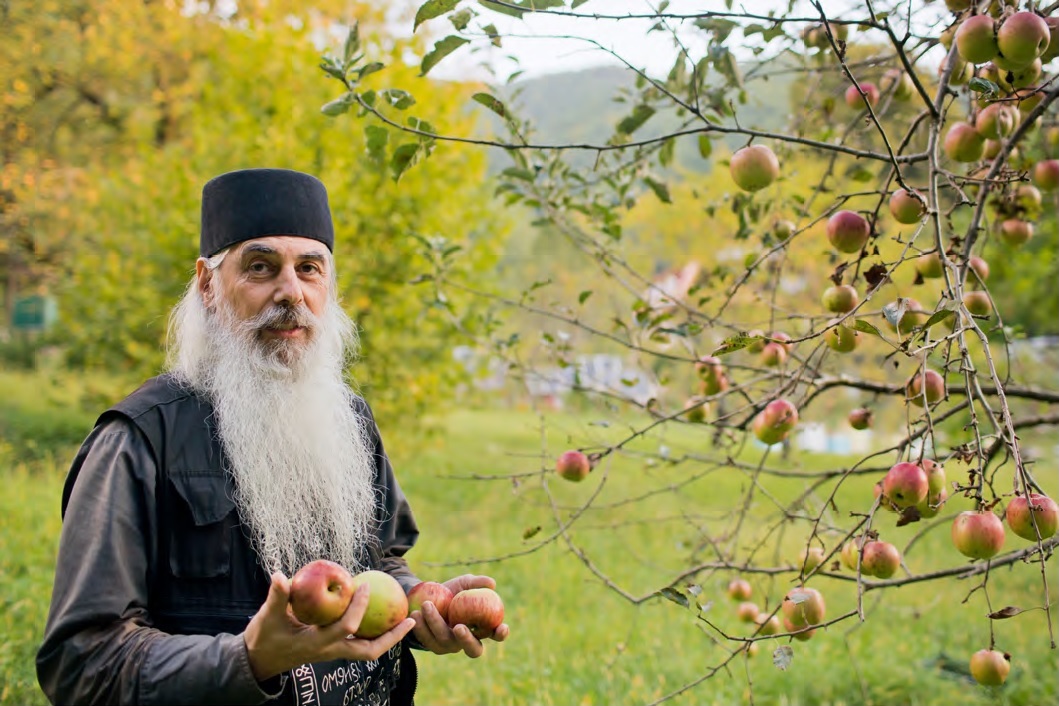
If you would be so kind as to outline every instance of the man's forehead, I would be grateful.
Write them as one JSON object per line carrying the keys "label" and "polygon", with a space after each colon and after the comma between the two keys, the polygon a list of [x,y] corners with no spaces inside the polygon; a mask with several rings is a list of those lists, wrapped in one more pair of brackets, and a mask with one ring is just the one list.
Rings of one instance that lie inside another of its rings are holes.
{"label": "man's forehead", "polygon": [[280,255],[285,254],[293,255],[297,257],[311,257],[317,259],[326,258],[326,249],[321,246],[320,242],[314,239],[290,235],[278,235],[274,236],[266,236],[245,241],[239,244],[237,254],[259,253]]}

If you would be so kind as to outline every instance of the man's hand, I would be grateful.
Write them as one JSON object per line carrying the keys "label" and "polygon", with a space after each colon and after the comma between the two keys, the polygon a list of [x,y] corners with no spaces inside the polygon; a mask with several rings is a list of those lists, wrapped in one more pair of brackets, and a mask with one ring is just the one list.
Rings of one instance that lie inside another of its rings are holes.
{"label": "man's hand", "polygon": [[243,635],[252,672],[260,682],[303,664],[343,658],[355,661],[365,661],[377,659],[404,638],[416,624],[413,619],[407,618],[388,632],[372,640],[351,637],[359,627],[367,606],[370,588],[365,584],[358,587],[344,615],[335,623],[322,627],[302,624],[294,618],[289,609],[290,580],[280,572],[272,575],[271,587],[265,602],[251,620]]}
{"label": "man's hand", "polygon": [[[484,644],[472,634],[466,625],[460,625],[450,628],[431,601],[426,601],[420,610],[413,611],[410,617],[415,620],[414,635],[421,645],[435,654],[448,654],[463,651],[468,657],[475,658],[480,657],[484,652]],[[496,583],[492,577],[466,574],[449,580],[443,584],[454,593],[473,588],[486,588],[495,589]],[[488,639],[501,642],[507,638],[510,631],[507,624],[501,624]]]}

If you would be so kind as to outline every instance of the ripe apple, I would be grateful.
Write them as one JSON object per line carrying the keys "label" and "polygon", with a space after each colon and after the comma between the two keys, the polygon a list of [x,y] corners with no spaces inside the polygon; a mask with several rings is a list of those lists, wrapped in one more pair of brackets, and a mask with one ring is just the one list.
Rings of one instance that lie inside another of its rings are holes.
{"label": "ripe apple", "polygon": [[761,355],[761,360],[764,365],[771,367],[776,367],[783,364],[787,358],[787,352],[785,347],[781,344],[771,341],[764,344]]}
{"label": "ripe apple", "polygon": [[843,565],[851,570],[856,571],[858,567],[858,559],[862,550],[860,544],[861,538],[852,538],[845,543],[840,553],[840,559]]}
{"label": "ripe apple", "polygon": [[793,633],[793,638],[802,641],[807,641],[816,633],[816,629],[803,629],[806,627],[796,625],[789,619],[785,617],[783,623],[786,632]]}
{"label": "ripe apple", "polygon": [[835,313],[846,313],[853,310],[859,304],[859,296],[856,289],[850,285],[836,285],[827,288],[822,295],[822,304],[827,311]]}
{"label": "ripe apple", "polygon": [[873,485],[873,499],[877,499],[881,508],[891,512],[899,512],[900,510],[883,492],[881,481]]}
{"label": "ripe apple", "polygon": [[943,149],[947,156],[953,161],[965,163],[975,162],[983,158],[985,143],[984,139],[973,126],[965,122],[956,122],[949,129],[944,138]]}
{"label": "ripe apple", "polygon": [[851,108],[857,110],[863,110],[865,106],[863,101],[866,99],[869,105],[874,107],[878,104],[880,96],[880,92],[878,88],[874,83],[868,82],[860,82],[860,91],[855,84],[850,86],[845,90],[845,102]]}
{"label": "ripe apple", "polygon": [[1024,220],[1013,218],[1008,218],[1001,222],[999,234],[1002,240],[1009,245],[1016,246],[1022,245],[1032,237],[1034,232],[1033,224]]}
{"label": "ripe apple", "polygon": [[753,192],[769,186],[779,175],[780,166],[777,157],[769,148],[763,145],[752,145],[740,149],[734,153],[730,160],[730,173],[733,180],[742,190]]}
{"label": "ripe apple", "polygon": [[784,399],[778,399],[770,402],[758,414],[752,423],[753,432],[760,441],[768,445],[772,445],[781,442],[796,425],[798,421],[798,411],[792,403]]}
{"label": "ripe apple", "polygon": [[1026,66],[1013,66],[1004,61],[999,55],[994,61],[998,71],[996,83],[1006,92],[1012,92],[1016,89],[1029,87],[1035,84],[1041,76],[1042,70],[1042,64],[1040,59],[1036,59]]}
{"label": "ripe apple", "polygon": [[864,408],[858,408],[851,411],[848,416],[848,421],[851,427],[856,430],[863,430],[869,428],[872,424],[872,420],[873,414],[871,410]]}
{"label": "ripe apple", "polygon": [[804,573],[808,573],[812,571],[822,564],[825,558],[825,553],[822,547],[814,546],[802,550],[798,559],[797,568]]}
{"label": "ripe apple", "polygon": [[861,566],[862,573],[871,575],[884,579],[892,577],[900,566],[901,557],[899,551],[893,544],[880,541],[869,541],[864,545]]}
{"label": "ripe apple", "polygon": [[988,293],[982,290],[970,290],[964,292],[962,300],[969,313],[976,316],[989,316],[993,310],[992,304]]}
{"label": "ripe apple", "polygon": [[686,401],[684,411],[684,418],[691,423],[702,423],[706,420],[708,409],[708,404],[703,396],[693,396]]}
{"label": "ripe apple", "polygon": [[447,620],[449,604],[454,596],[453,592],[442,584],[430,581],[424,581],[414,586],[408,593],[408,607],[409,613],[422,609],[423,603],[428,601],[433,604],[443,619]]}
{"label": "ripe apple", "polygon": [[780,633],[782,629],[782,625],[779,618],[775,615],[767,616],[761,612],[754,622],[761,627],[757,632],[761,635],[774,635]]}
{"label": "ripe apple", "polygon": [[782,610],[786,619],[797,628],[823,623],[825,616],[825,602],[820,592],[813,588],[805,587],[801,587],[788,590],[782,604]]}
{"label": "ripe apple", "polygon": [[915,264],[917,272],[925,279],[931,279],[943,277],[944,269],[940,255],[936,250],[921,255],[916,259]]}
{"label": "ripe apple", "polygon": [[968,282],[977,285],[985,282],[989,276],[989,268],[988,264],[983,258],[976,256],[972,256],[968,261],[969,268],[977,277],[972,276],[968,278]]}
{"label": "ripe apple", "polygon": [[932,405],[939,401],[944,397],[946,389],[943,377],[938,372],[925,368],[908,380],[905,390],[907,399],[917,406]]}
{"label": "ripe apple", "polygon": [[964,511],[956,517],[951,529],[952,541],[957,550],[966,556],[976,559],[987,559],[997,554],[1003,546],[1005,533],[1000,518],[991,511]]}
{"label": "ripe apple", "polygon": [[1049,27],[1041,17],[1032,12],[1024,11],[1008,16],[1003,22],[997,32],[997,43],[999,52],[1006,60],[1015,64],[1025,65],[1032,62],[1043,54],[1047,48],[1050,40]]}
{"label": "ripe apple", "polygon": [[738,619],[743,622],[753,623],[756,621],[760,611],[757,605],[752,602],[744,601],[739,604],[736,611]]}
{"label": "ripe apple", "polygon": [[827,225],[827,236],[832,246],[837,250],[844,253],[858,253],[867,242],[870,234],[870,227],[868,221],[857,213],[847,210],[843,210],[831,215]]}
{"label": "ripe apple", "polygon": [[984,159],[989,160],[993,160],[998,156],[1003,145],[1001,141],[997,140],[987,139],[985,143],[983,154]]}
{"label": "ripe apple", "polygon": [[1012,103],[998,102],[989,105],[982,109],[978,114],[975,121],[975,128],[982,137],[994,140],[999,140],[1007,137],[1012,134],[1019,123],[1019,115],[1018,110]]}
{"label": "ripe apple", "polygon": [[556,471],[563,478],[570,481],[578,482],[584,479],[588,475],[591,470],[591,464],[587,456],[582,452],[575,450],[568,450],[560,455],[556,464]]}
{"label": "ripe apple", "polygon": [[1037,541],[1039,531],[1041,539],[1047,539],[1053,536],[1059,528],[1059,505],[1052,499],[1044,495],[1033,493],[1029,497],[1019,496],[1013,499],[1008,505],[1006,511],[1006,517],[1009,527],[1018,536],[1031,541]]}
{"label": "ripe apple", "polygon": [[451,627],[461,624],[466,625],[474,636],[480,638],[491,636],[497,628],[502,624],[504,616],[504,605],[499,595],[490,588],[475,588],[458,592],[449,604],[448,623]]}
{"label": "ripe apple", "polygon": [[745,646],[745,651],[748,657],[753,657],[757,655],[760,649],[757,642],[750,642]]}
{"label": "ripe apple", "polygon": [[370,591],[368,605],[360,624],[354,635],[361,638],[372,639],[379,636],[392,629],[407,617],[409,613],[408,599],[403,588],[397,580],[387,573],[376,570],[370,570],[358,574],[352,578],[354,590],[361,584],[368,584]]}
{"label": "ripe apple", "polygon": [[998,686],[1004,683],[1010,671],[1010,655],[994,650],[982,649],[973,654],[970,660],[970,672],[975,681],[982,685],[989,686]]}
{"label": "ripe apple", "polygon": [[993,19],[986,15],[976,15],[963,20],[956,31],[955,38],[959,55],[968,62],[975,64],[985,63],[993,59],[998,52],[996,33]]}
{"label": "ripe apple", "polygon": [[791,352],[793,345],[791,336],[783,332],[777,332],[773,331],[769,337],[780,344],[788,354]]}
{"label": "ripe apple", "polygon": [[1025,211],[1031,212],[1035,212],[1041,209],[1043,202],[1042,194],[1035,186],[1028,184],[1020,184],[1016,190],[1015,195],[1017,205]]}
{"label": "ripe apple", "polygon": [[899,462],[892,467],[883,478],[882,485],[882,491],[886,498],[898,508],[903,509],[918,504],[926,498],[929,490],[929,484],[927,474],[921,466],[915,463],[907,462]]}
{"label": "ripe apple", "polygon": [[941,508],[948,499],[948,492],[944,487],[937,491],[929,491],[927,496],[924,501],[916,506],[921,518],[929,519],[937,516]]}
{"label": "ripe apple", "polygon": [[1028,87],[1024,88],[1020,88],[1014,92],[1017,99],[1017,107],[1021,115],[1025,115],[1033,111],[1036,107],[1044,98],[1044,92],[1037,88],[1033,87]]}
{"label": "ripe apple", "polygon": [[773,230],[773,235],[781,242],[785,241],[793,235],[797,229],[796,225],[791,220],[779,220],[774,223]]}
{"label": "ripe apple", "polygon": [[744,579],[737,578],[730,581],[727,588],[727,594],[732,600],[739,601],[748,601],[752,593],[752,588],[749,582]]}
{"label": "ripe apple", "polygon": [[1040,190],[1047,192],[1059,190],[1059,159],[1049,159],[1038,162],[1035,166],[1033,172],[1033,180]]}
{"label": "ripe apple", "polygon": [[356,587],[353,576],[342,566],[334,562],[322,559],[312,561],[297,570],[291,580],[289,602],[294,617],[304,624],[322,626],[332,624],[343,616],[351,601]]}
{"label": "ripe apple", "polygon": [[906,73],[900,69],[895,68],[886,70],[880,80],[880,88],[884,93],[892,89],[894,99],[900,101],[907,101],[911,99],[915,92],[915,85],[911,77]]}
{"label": "ripe apple", "polygon": [[891,196],[889,203],[889,209],[896,222],[903,224],[917,224],[927,212],[926,200],[920,192],[903,189],[897,189]]}
{"label": "ripe apple", "polygon": [[695,365],[696,370],[702,382],[702,390],[705,395],[713,395],[725,390],[729,387],[723,364],[719,358],[712,356],[707,356],[699,359]]}
{"label": "ripe apple", "polygon": [[838,324],[839,319],[834,319],[828,322],[829,328],[824,331],[824,339],[829,348],[840,353],[847,353],[851,352],[857,348],[860,339],[859,332],[852,328],[844,324]]}

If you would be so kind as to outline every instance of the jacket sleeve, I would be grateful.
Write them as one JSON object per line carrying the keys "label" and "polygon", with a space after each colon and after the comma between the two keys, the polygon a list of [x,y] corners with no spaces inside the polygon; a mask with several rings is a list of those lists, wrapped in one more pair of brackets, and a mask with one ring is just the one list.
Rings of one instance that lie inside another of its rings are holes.
{"label": "jacket sleeve", "polygon": [[260,703],[275,695],[264,693],[253,676],[242,635],[178,636],[163,633],[152,626],[148,589],[156,562],[157,511],[155,502],[156,466],[146,440],[129,421],[118,418],[99,425],[86,440],[73,465],[65,494],[66,504],[49,615],[36,663],[39,684],[51,703],[138,703]]}
{"label": "jacket sleeve", "polygon": [[376,467],[375,484],[380,495],[379,516],[377,535],[379,540],[381,569],[395,577],[407,592],[421,581],[410,569],[403,555],[414,545],[420,533],[410,506],[397,480],[394,470],[386,453],[378,426],[368,405],[362,401],[361,413],[367,421],[369,442],[372,446]]}

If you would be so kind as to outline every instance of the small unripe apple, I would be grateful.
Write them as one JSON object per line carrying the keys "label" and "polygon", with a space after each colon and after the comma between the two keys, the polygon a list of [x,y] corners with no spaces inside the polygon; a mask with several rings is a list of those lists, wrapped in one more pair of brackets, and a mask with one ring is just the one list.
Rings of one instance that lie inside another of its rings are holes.
{"label": "small unripe apple", "polygon": [[889,202],[889,209],[893,217],[899,223],[909,225],[918,223],[927,213],[926,200],[919,191],[909,191],[905,189],[899,189],[891,195]]}
{"label": "small unripe apple", "polygon": [[856,430],[863,430],[869,428],[872,423],[873,414],[871,410],[863,408],[858,408],[851,411],[848,416],[848,421],[851,427]]}
{"label": "small unripe apple", "polygon": [[491,636],[502,623],[504,616],[504,606],[501,598],[494,590],[487,588],[475,588],[461,591],[456,593],[449,605],[448,623],[451,628],[463,623],[475,637],[482,638]]}
{"label": "small unripe apple", "polygon": [[941,258],[939,253],[935,250],[921,255],[916,259],[915,264],[917,272],[925,279],[941,278],[944,273],[944,269]]}
{"label": "small unripe apple", "polygon": [[587,456],[582,452],[575,450],[568,450],[560,455],[556,463],[556,472],[563,478],[570,481],[578,482],[584,479],[588,475],[591,470],[591,464]]}
{"label": "small unripe apple", "polygon": [[905,387],[907,400],[918,406],[932,405],[941,400],[945,394],[945,382],[943,377],[935,371],[930,369],[924,369],[910,378]]}
{"label": "small unripe apple", "polygon": [[1032,12],[1025,11],[1012,14],[1004,20],[997,32],[997,43],[1000,55],[1013,64],[1027,65],[1042,55],[1047,48],[1050,40],[1049,27],[1041,17]]}
{"label": "small unripe apple", "polygon": [[859,304],[859,296],[855,288],[850,285],[837,285],[829,287],[825,290],[822,296],[822,304],[827,311],[835,313],[846,313],[853,310]]}
{"label": "small unripe apple", "polygon": [[962,300],[969,313],[975,316],[989,316],[993,310],[992,304],[988,293],[982,290],[969,290],[964,292]]}
{"label": "small unripe apple", "polygon": [[987,559],[996,555],[1003,546],[1005,533],[1000,518],[991,511],[966,511],[959,514],[955,519],[951,529],[951,535],[954,546],[965,556],[975,559]]}
{"label": "small unripe apple", "polygon": [[1028,241],[1034,234],[1033,224],[1024,220],[1013,218],[1008,218],[1001,222],[999,233],[1002,240],[1009,245],[1018,247]]}
{"label": "small unripe apple", "polygon": [[754,602],[745,601],[740,603],[736,610],[737,617],[741,622],[754,623],[757,619],[760,612],[758,607]]}
{"label": "small unripe apple", "polygon": [[814,546],[802,550],[799,556],[797,567],[800,571],[807,574],[817,568],[824,561],[825,553],[822,547]]}
{"label": "small unripe apple", "polygon": [[852,85],[847,88],[844,96],[846,104],[851,108],[857,110],[863,110],[865,107],[865,98],[869,105],[874,108],[879,103],[880,93],[878,88],[874,83],[868,82],[860,82],[860,92],[856,85]]}
{"label": "small unripe apple", "polygon": [[951,160],[964,163],[976,162],[983,157],[985,144],[985,140],[972,125],[964,122],[957,122],[950,127],[945,136],[943,144],[944,151]]}
{"label": "small unripe apple", "polygon": [[971,63],[980,64],[992,60],[998,52],[997,38],[993,19],[986,15],[976,15],[965,19],[960,24],[955,34],[955,41],[957,45],[957,50],[962,58]]}
{"label": "small unripe apple", "polygon": [[798,421],[798,411],[792,403],[784,399],[778,399],[770,402],[755,417],[752,425],[753,433],[763,444],[772,445],[781,442],[796,425]]}
{"label": "small unripe apple", "polygon": [[705,422],[708,412],[708,404],[703,396],[693,396],[686,401],[684,409],[684,417],[688,422],[697,424]]}
{"label": "small unripe apple", "polygon": [[880,80],[880,88],[884,93],[892,89],[894,99],[900,101],[907,101],[911,99],[915,92],[915,85],[911,77],[906,73],[899,69],[888,69],[883,75]]}
{"label": "small unripe apple", "polygon": [[793,235],[797,230],[796,226],[792,221],[786,220],[777,220],[773,227],[773,235],[781,242],[785,241]]}
{"label": "small unripe apple", "polygon": [[822,595],[818,590],[808,587],[792,588],[785,596],[781,607],[786,619],[797,628],[813,625],[818,625],[824,621],[826,610],[825,603]]}
{"label": "small unripe apple", "polygon": [[409,613],[422,609],[423,602],[431,602],[443,619],[447,621],[448,607],[454,595],[452,591],[442,584],[431,581],[424,581],[414,586],[408,593],[408,607]]}
{"label": "small unripe apple", "polygon": [[764,365],[771,367],[776,367],[781,365],[787,360],[787,352],[783,345],[772,341],[770,341],[764,344],[761,355],[761,360]]}
{"label": "small unripe apple", "polygon": [[929,493],[939,493],[946,487],[946,474],[942,465],[930,459],[923,459],[919,465],[923,468],[927,478]]}
{"label": "small unripe apple", "polygon": [[398,581],[388,573],[376,570],[369,570],[355,575],[352,580],[354,590],[362,584],[368,584],[370,591],[368,604],[359,626],[354,635],[361,638],[373,639],[391,630],[407,617],[409,612],[407,595]]}
{"label": "small unripe apple", "polygon": [[1032,185],[1028,184],[1020,184],[1016,190],[1015,195],[1016,202],[1020,208],[1029,213],[1035,213],[1041,209],[1043,202],[1043,198],[1039,189]]}
{"label": "small unripe apple", "polygon": [[291,610],[295,618],[306,625],[324,626],[335,622],[343,616],[351,601],[356,587],[352,576],[343,566],[331,561],[321,559],[312,561],[298,569],[291,578],[289,601]]}
{"label": "small unripe apple", "polygon": [[695,365],[696,370],[702,382],[702,390],[704,395],[713,395],[725,390],[729,387],[723,365],[720,359],[714,356],[706,356],[699,359]]}
{"label": "small unripe apple", "polygon": [[749,337],[758,339],[748,345],[746,349],[749,353],[757,354],[762,352],[766,343],[764,339],[765,333],[759,329],[753,329],[755,330],[748,331],[746,335]]}
{"label": "small unripe apple", "polygon": [[843,565],[851,570],[856,571],[858,567],[858,560],[862,552],[861,544],[862,538],[854,537],[845,543],[840,553],[840,559]]}
{"label": "small unripe apple", "polygon": [[899,551],[893,544],[880,541],[869,541],[864,545],[861,566],[862,573],[871,575],[884,579],[892,577],[900,566],[901,557]]}
{"label": "small unripe apple", "polygon": [[778,160],[774,153],[767,147],[763,145],[752,145],[740,149],[731,157],[729,166],[732,179],[741,190],[753,192],[765,188],[778,178],[780,169]]}
{"label": "small unripe apple", "polygon": [[970,673],[977,683],[986,686],[1000,686],[1005,682],[1010,670],[1010,655],[994,650],[987,650],[983,649],[973,654],[970,660]]}
{"label": "small unripe apple", "polygon": [[921,518],[929,519],[937,516],[941,508],[948,499],[948,493],[945,488],[941,488],[938,492],[930,491],[924,501],[916,506]]}
{"label": "small unripe apple", "polygon": [[988,264],[983,258],[976,256],[972,256],[968,261],[968,266],[973,275],[968,277],[968,282],[977,285],[985,282],[989,276],[989,268]]}
{"label": "small unripe apple", "polygon": [[1050,159],[1040,161],[1034,166],[1033,175],[1034,182],[1041,191],[1048,192],[1059,190],[1059,159]]}
{"label": "small unripe apple", "polygon": [[748,580],[737,578],[730,581],[727,588],[727,595],[734,601],[746,601],[750,599],[752,592],[752,588]]}
{"label": "small unripe apple", "polygon": [[827,236],[832,246],[837,250],[844,253],[858,253],[867,242],[870,234],[870,226],[867,220],[857,213],[843,209],[832,215],[827,223]]}
{"label": "small unripe apple", "polygon": [[1018,536],[1031,541],[1037,541],[1039,531],[1041,539],[1050,539],[1059,529],[1059,505],[1049,497],[1041,494],[1033,493],[1029,497],[1019,496],[1013,499],[1008,505],[1006,511],[1006,517],[1009,527]]}
{"label": "small unripe apple", "polygon": [[759,635],[774,635],[782,632],[782,625],[779,617],[773,615],[769,617],[762,613],[755,619],[755,623],[760,626]]}
{"label": "small unripe apple", "polygon": [[851,352],[857,348],[860,339],[859,332],[852,328],[843,324],[838,324],[839,319],[834,319],[828,322],[829,328],[826,329],[823,336],[826,345],[833,350],[840,353],[847,353]]}
{"label": "small unripe apple", "polygon": [[1004,102],[997,102],[987,106],[980,111],[975,121],[975,128],[982,137],[994,140],[999,140],[1007,137],[1013,133],[1019,122],[1019,115],[1018,110],[1014,105]]}
{"label": "small unripe apple", "polygon": [[907,462],[901,462],[894,465],[887,473],[882,482],[882,492],[897,508],[902,509],[917,505],[926,498],[929,490],[929,484],[927,474],[921,466],[915,463]]}
{"label": "small unripe apple", "polygon": [[955,13],[960,13],[970,8],[974,1],[975,0],[945,0],[945,4],[948,10]]}

